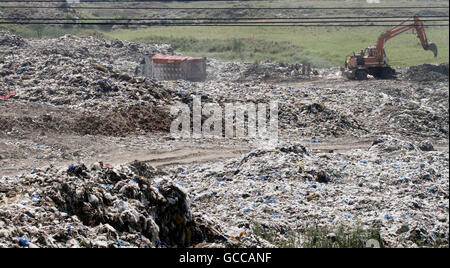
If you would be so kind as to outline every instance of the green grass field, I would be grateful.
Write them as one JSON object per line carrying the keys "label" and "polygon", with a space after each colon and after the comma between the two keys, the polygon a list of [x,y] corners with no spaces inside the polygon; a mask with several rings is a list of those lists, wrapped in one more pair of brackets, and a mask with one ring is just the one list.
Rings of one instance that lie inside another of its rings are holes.
{"label": "green grass field", "polygon": [[[347,56],[370,45],[375,45],[378,37],[387,28],[375,27],[353,28],[328,28],[313,27],[309,28],[293,27],[195,27],[156,27],[134,30],[123,29],[104,33],[107,37],[125,40],[153,43],[164,42],[172,44],[177,51],[195,56],[204,56],[230,60],[258,61],[263,60],[270,60],[282,62],[308,62],[318,67],[341,66]],[[435,64],[449,61],[449,31],[448,27],[427,28],[428,39],[437,44],[439,51],[439,58],[434,58],[431,52],[423,50],[417,37],[411,32],[399,36],[389,41],[387,45],[387,52],[392,66],[409,66],[427,63]]]}
{"label": "green grass field", "polygon": [[[152,43],[170,43],[177,52],[194,56],[203,56],[232,61],[246,61],[250,62],[267,60],[292,63],[310,63],[316,67],[341,66],[348,55],[375,44],[379,35],[388,29],[384,27],[341,28],[333,27],[235,27],[153,27],[141,29],[131,29],[111,30],[107,27],[66,28],[50,27],[38,30],[25,26],[15,25],[6,28],[25,37],[56,37],[67,33],[74,34],[83,33],[95,34],[99,33],[108,38],[117,38],[130,41]],[[234,11],[212,10],[154,10],[137,9],[116,11],[106,10],[78,10],[76,16],[86,18],[122,18],[185,17],[223,17],[227,18],[246,17],[268,17],[275,16],[290,17],[327,16],[368,16],[372,17],[397,15],[408,17],[416,13],[425,14],[426,10],[400,10],[396,9],[374,10],[320,10],[273,10],[244,10]],[[449,61],[449,27],[435,27],[426,29],[429,40],[437,44],[439,51],[439,58],[434,58],[431,52],[422,49],[418,38],[410,31],[387,42],[387,51],[391,65],[401,67],[428,63],[435,64]],[[198,1],[194,2],[132,3],[126,5],[137,7],[176,7],[195,8],[208,6],[215,7],[332,7],[340,6],[356,7],[371,6],[364,0],[348,0],[344,1],[328,0],[262,0],[252,1],[207,3]],[[382,6],[433,5],[449,5],[447,0],[382,0]],[[448,14],[448,10],[439,10],[429,14]],[[97,3],[96,6],[108,5],[119,6],[124,4]],[[76,15],[68,12],[66,16],[74,17]]]}

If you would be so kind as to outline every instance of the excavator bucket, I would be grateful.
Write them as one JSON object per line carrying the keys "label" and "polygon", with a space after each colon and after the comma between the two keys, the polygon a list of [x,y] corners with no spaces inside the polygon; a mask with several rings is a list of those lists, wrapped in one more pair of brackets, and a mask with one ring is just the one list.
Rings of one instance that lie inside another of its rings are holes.
{"label": "excavator bucket", "polygon": [[431,43],[424,49],[427,50],[432,51],[434,53],[434,57],[437,57],[438,53],[438,49],[436,45],[437,44]]}

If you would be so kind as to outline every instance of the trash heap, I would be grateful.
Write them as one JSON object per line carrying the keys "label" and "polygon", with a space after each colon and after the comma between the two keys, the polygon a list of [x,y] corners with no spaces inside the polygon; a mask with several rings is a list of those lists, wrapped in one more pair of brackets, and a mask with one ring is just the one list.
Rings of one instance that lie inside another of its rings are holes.
{"label": "trash heap", "polygon": [[424,86],[420,84],[402,80],[377,80],[358,82],[345,80],[325,79],[318,82],[306,82],[298,86],[278,85],[256,81],[240,83],[235,82],[209,81],[201,83],[179,82],[165,83],[165,87],[177,93],[173,100],[191,104],[192,95],[202,96],[202,103],[214,102],[222,104],[227,103],[268,103],[272,101],[278,102],[279,108],[279,130],[281,135],[292,140],[304,137],[311,137],[319,140],[338,137],[370,137],[382,135],[394,135],[398,134],[419,139],[427,138],[442,139],[448,139],[449,132],[448,125],[449,116],[448,109],[448,82],[437,82]]}
{"label": "trash heap", "polygon": [[83,165],[72,165],[65,169],[58,169],[51,167],[33,170],[31,174],[13,178],[3,177],[0,181],[0,247],[167,247],[186,247],[201,243],[219,242],[217,246],[226,246],[226,239],[214,227],[212,223],[201,215],[192,213],[189,199],[185,190],[170,180],[158,180],[159,172],[142,162],[134,162],[127,166],[114,167],[101,163],[95,164],[90,169]]}
{"label": "trash heap", "polygon": [[[148,45],[90,37],[65,36],[46,40],[23,39],[6,32],[0,32],[0,169],[16,177],[0,176],[0,247],[100,247],[279,246],[255,232],[254,226],[277,233],[277,239],[290,241],[293,235],[301,246],[307,231],[316,226],[332,229],[338,226],[378,228],[386,246],[409,246],[431,245],[440,239],[448,240],[449,155],[437,147],[449,143],[448,65],[412,67],[396,80],[350,81],[340,77],[337,68],[322,70],[316,79],[297,82],[289,77],[296,66],[277,63],[228,63],[209,59],[209,81],[197,83],[181,81],[161,82],[135,75],[135,69],[145,54],[173,52],[169,45]],[[168,136],[171,121],[168,108],[175,102],[191,104],[194,95],[201,96],[202,103],[268,103],[273,100],[279,104],[279,137],[282,142],[273,150],[261,149],[254,150],[237,159],[199,164],[178,161],[184,154],[177,155],[178,148],[207,148],[224,158],[228,157],[220,151],[226,146],[239,149],[256,147],[252,140],[204,139],[187,145]],[[153,169],[140,162],[117,166],[98,163],[88,167],[81,164],[60,168],[48,164],[67,165],[64,161],[89,163],[103,157],[126,164],[131,156],[142,157],[146,152],[160,149],[171,152],[160,160],[172,166],[163,171]],[[322,143],[327,146],[336,142],[340,152],[314,153],[302,145],[308,142],[315,151]],[[353,144],[365,144],[374,141],[368,150],[354,150]],[[18,169],[28,174],[15,176]],[[36,165],[48,167],[36,169]]]}
{"label": "trash heap", "polygon": [[184,185],[192,195],[194,208],[206,214],[221,225],[230,237],[234,237],[247,246],[258,244],[263,240],[254,238],[253,227],[257,225],[279,234],[280,239],[290,240],[293,234],[299,239],[300,247],[307,231],[318,226],[332,230],[342,225],[354,228],[359,225],[365,229],[378,228],[385,245],[391,247],[406,246],[429,245],[438,239],[449,240],[448,213],[449,207],[448,198],[449,186],[448,165],[449,157],[447,153],[430,151],[430,147],[412,143],[389,136],[383,136],[374,141],[374,145],[368,150],[354,150],[344,153],[323,153],[313,154],[299,143],[281,143],[275,150],[254,150],[240,158],[224,162],[179,168],[171,170],[171,177]]}
{"label": "trash heap", "polygon": [[4,31],[0,31],[0,46],[4,46],[21,47],[26,45],[27,43],[22,37],[15,35],[13,35],[8,32]]}
{"label": "trash heap", "polygon": [[448,82],[449,76],[449,63],[443,63],[439,65],[424,64],[417,66],[413,66],[408,69],[406,73],[406,78],[413,81],[420,82]]}
{"label": "trash heap", "polygon": [[166,104],[170,102],[175,93],[165,88],[159,82],[147,78],[134,76],[134,69],[144,53],[170,53],[171,49],[170,45],[146,45],[115,40],[67,35],[56,39],[32,39],[26,40],[6,32],[0,32],[0,98],[8,103],[14,102],[13,107],[39,107],[27,117],[17,113],[5,113],[0,117],[0,121],[5,123],[2,132],[9,132],[13,129],[26,130],[38,129],[81,134],[122,136],[131,133],[142,131],[161,131],[168,132],[170,123]]}
{"label": "trash heap", "polygon": [[[281,63],[269,61],[257,62],[252,63],[248,62],[225,62],[213,59],[208,59],[207,64],[208,80],[224,81],[231,82],[245,82],[258,80],[261,81],[269,81],[273,82],[278,81],[289,81],[304,80],[309,78],[306,73],[302,74],[302,68],[301,64],[297,64]],[[319,70],[311,71],[310,77],[319,77]]]}
{"label": "trash heap", "polygon": [[[16,99],[44,104],[61,105],[68,105],[93,110],[100,109],[104,106],[112,106],[116,107],[130,104],[137,104],[156,105],[166,103],[171,94],[155,81],[150,79],[134,77],[133,72],[143,54],[148,53],[168,53],[170,47],[166,45],[144,45],[116,40],[108,40],[91,37],[85,38],[67,35],[57,39],[33,40],[27,40],[28,46],[17,48],[15,43],[4,43],[0,63],[0,84],[3,92],[16,92]],[[21,39],[17,37],[0,33],[0,40]]]}
{"label": "trash heap", "polygon": [[[175,101],[188,101],[194,95],[201,95],[206,100],[219,103],[234,102],[249,102],[266,103],[272,100],[279,102],[280,118],[280,129],[288,138],[309,137],[320,139],[351,136],[356,137],[400,134],[418,138],[448,139],[448,64],[418,68],[425,78],[437,73],[446,77],[446,81],[431,81],[425,85],[406,78],[397,81],[393,80],[349,81],[336,77],[337,69],[321,70],[320,81],[304,82],[302,86],[275,85],[260,76],[269,71],[269,76],[275,77],[279,74],[288,74],[295,65],[267,62],[257,63],[228,63],[212,59],[208,61],[209,81],[202,83],[180,82],[159,82],[143,77],[134,76],[133,70],[138,66],[143,54],[162,53],[173,53],[169,45],[148,45],[90,37],[79,37],[68,35],[56,39],[40,40],[25,40],[2,31],[0,40],[23,40],[15,42],[23,45],[19,47],[10,42],[2,46],[0,65],[0,96],[5,99],[45,106],[51,105],[69,108],[73,114],[85,113],[101,122],[108,122],[120,110],[127,110],[134,106],[156,107],[161,106],[167,107]],[[408,71],[412,77],[420,77],[414,67]],[[166,118],[170,117],[167,112],[159,114]],[[442,73],[447,66],[447,77]],[[136,127],[145,130],[144,126]]]}

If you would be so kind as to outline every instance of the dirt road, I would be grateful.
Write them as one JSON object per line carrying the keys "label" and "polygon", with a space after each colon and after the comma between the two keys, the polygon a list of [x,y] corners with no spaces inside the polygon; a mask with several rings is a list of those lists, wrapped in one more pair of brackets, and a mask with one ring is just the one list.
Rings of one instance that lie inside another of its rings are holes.
{"label": "dirt road", "polygon": [[[0,139],[0,176],[11,176],[30,172],[34,169],[51,165],[61,167],[76,163],[82,163],[89,165],[100,161],[114,165],[126,164],[135,160],[146,162],[156,167],[174,166],[184,164],[194,164],[217,161],[239,157],[257,147],[244,142],[236,140],[229,144],[225,144],[212,141],[207,142],[181,141],[173,141],[168,135],[134,136],[125,138],[109,137],[62,135],[61,136],[29,137],[22,137],[15,139]],[[342,138],[317,142],[310,139],[298,140],[313,152],[344,152],[356,149],[367,150],[372,144],[374,138],[369,137],[364,139]],[[448,152],[448,141],[435,143],[435,149],[441,151]]]}

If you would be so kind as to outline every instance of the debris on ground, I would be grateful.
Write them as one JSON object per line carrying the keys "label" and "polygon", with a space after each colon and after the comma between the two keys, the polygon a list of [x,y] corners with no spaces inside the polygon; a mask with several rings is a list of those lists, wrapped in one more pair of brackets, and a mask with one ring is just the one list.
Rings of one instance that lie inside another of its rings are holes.
{"label": "debris on ground", "polygon": [[267,82],[295,81],[310,80],[320,77],[320,72],[325,70],[313,70],[309,76],[306,72],[302,73],[302,63],[293,64],[285,63],[279,63],[270,61],[256,62],[251,63],[247,62],[224,62],[213,59],[208,59],[208,80],[215,80],[233,82],[245,82],[257,80]]}
{"label": "debris on ground", "polygon": [[427,64],[417,66],[413,66],[409,68],[405,76],[410,80],[418,82],[443,82],[448,81],[449,77],[449,63],[443,63],[439,65],[435,65]]}
{"label": "debris on ground", "polygon": [[[115,247],[187,247],[206,242],[220,242],[226,246],[226,238],[214,228],[213,224],[201,215],[194,215],[190,206],[190,201],[185,190],[170,180],[157,180],[157,173],[151,172],[151,168],[141,163],[133,163],[129,166],[109,168],[101,163],[89,168],[83,165],[72,165],[65,169],[59,170],[53,167],[34,170],[33,174],[21,176],[17,178],[1,178],[0,184],[2,190],[0,194],[0,247]],[[136,165],[140,166],[141,177],[134,172]]]}
{"label": "debris on ground", "polygon": [[[254,150],[238,159],[215,163],[172,169],[171,177],[186,186],[192,196],[194,205],[201,211],[213,218],[223,226],[235,226],[231,232],[250,234],[252,226],[255,222],[280,233],[298,233],[300,240],[305,238],[300,230],[308,230],[316,226],[332,229],[334,225],[354,226],[361,224],[362,228],[379,228],[384,245],[399,247],[414,247],[416,240],[408,238],[416,227],[426,230],[425,242],[431,244],[438,239],[449,240],[448,219],[448,181],[448,154],[441,152],[423,152],[417,149],[417,145],[389,136],[378,138],[369,150],[356,150],[345,153],[312,153],[299,143],[282,143],[274,150]],[[403,226],[408,226],[412,232],[406,231],[399,235],[395,233]],[[241,241],[249,247],[255,243],[251,237]]]}
{"label": "debris on ground", "polygon": [[4,96],[0,96],[0,99],[7,100],[11,99],[10,98],[15,96],[17,94],[14,92],[12,92]]}
{"label": "debris on ground", "polygon": [[[25,39],[6,32],[0,34],[0,247],[269,247],[280,246],[257,230],[267,230],[283,241],[297,240],[296,246],[302,246],[308,231],[317,227],[329,230],[341,225],[351,228],[359,224],[368,229],[377,228],[386,247],[409,247],[433,245],[438,241],[448,241],[448,184],[449,160],[448,156],[449,120],[448,64],[418,66],[401,70],[402,75],[393,80],[350,81],[341,77],[338,68],[318,69],[309,77],[298,72],[299,65],[269,62],[250,63],[230,62],[208,59],[208,79],[203,82],[175,81],[158,81],[136,75],[135,71],[143,56],[156,53],[173,54],[172,48],[165,44],[142,44],[96,37],[65,36],[51,39]],[[170,105],[179,102],[191,105],[193,96],[200,96],[203,104],[210,103],[260,103],[277,102],[279,110],[279,144],[270,150],[259,146],[259,141],[250,139],[206,139],[190,141],[178,140],[170,136]],[[158,168],[151,168],[147,162],[158,163]],[[107,158],[115,163],[98,162]]]}
{"label": "debris on ground", "polygon": [[27,43],[23,38],[17,35],[10,34],[9,32],[4,31],[0,31],[0,46],[4,46],[17,47],[25,46]]}

